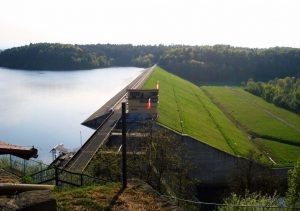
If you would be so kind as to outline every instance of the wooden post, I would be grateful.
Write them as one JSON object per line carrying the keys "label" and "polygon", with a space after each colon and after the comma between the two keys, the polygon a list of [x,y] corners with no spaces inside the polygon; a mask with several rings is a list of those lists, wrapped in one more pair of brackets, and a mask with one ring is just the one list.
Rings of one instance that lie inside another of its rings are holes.
{"label": "wooden post", "polygon": [[58,169],[59,168],[55,167],[55,185],[58,186],[59,185],[58,180],[59,180],[58,175]]}
{"label": "wooden post", "polygon": [[26,172],[26,166],[25,159],[23,159],[23,173],[25,176]]}
{"label": "wooden post", "polygon": [[12,169],[12,160],[11,153],[9,157],[10,157],[10,169]]}
{"label": "wooden post", "polygon": [[124,101],[122,104],[122,181],[123,187],[121,188],[125,189],[127,186],[127,163],[126,146],[126,104]]}

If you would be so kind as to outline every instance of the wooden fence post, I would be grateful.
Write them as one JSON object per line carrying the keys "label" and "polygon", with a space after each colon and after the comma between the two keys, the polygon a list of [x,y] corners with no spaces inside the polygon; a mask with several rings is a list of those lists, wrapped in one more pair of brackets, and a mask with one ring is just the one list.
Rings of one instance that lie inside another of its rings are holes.
{"label": "wooden fence post", "polygon": [[126,146],[126,104],[124,101],[122,104],[122,179],[123,187],[122,187],[124,190],[127,186],[127,163]]}
{"label": "wooden fence post", "polygon": [[55,185],[58,186],[58,178],[59,180],[58,175],[58,169],[59,168],[55,167]]}

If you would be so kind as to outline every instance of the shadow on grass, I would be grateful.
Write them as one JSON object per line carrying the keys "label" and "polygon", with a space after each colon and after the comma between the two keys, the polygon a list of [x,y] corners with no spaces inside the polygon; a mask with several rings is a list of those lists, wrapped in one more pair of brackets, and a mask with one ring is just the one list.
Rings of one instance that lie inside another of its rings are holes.
{"label": "shadow on grass", "polygon": [[107,209],[106,208],[107,211],[112,209],[112,208],[116,203],[119,198],[119,196],[123,193],[126,188],[122,187],[120,189],[112,199]]}

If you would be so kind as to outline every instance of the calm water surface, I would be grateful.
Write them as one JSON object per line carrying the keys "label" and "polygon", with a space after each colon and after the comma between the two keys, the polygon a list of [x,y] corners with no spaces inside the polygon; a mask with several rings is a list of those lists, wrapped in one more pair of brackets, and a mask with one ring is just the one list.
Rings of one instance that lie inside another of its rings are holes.
{"label": "calm water surface", "polygon": [[35,146],[39,151],[39,159],[49,163],[52,158],[49,152],[54,145],[62,143],[69,149],[77,149],[81,144],[81,136],[83,144],[93,132],[92,130],[80,124],[115,94],[128,84],[143,71],[141,68],[128,67],[124,68],[110,68],[76,71],[31,71],[6,69],[0,67],[0,139],[9,143],[24,146]]}

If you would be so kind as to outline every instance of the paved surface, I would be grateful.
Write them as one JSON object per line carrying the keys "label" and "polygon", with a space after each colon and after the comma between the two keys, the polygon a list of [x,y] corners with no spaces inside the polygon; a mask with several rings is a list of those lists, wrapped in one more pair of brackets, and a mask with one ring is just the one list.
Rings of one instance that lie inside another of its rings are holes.
{"label": "paved surface", "polygon": [[108,101],[100,108],[87,119],[81,124],[86,125],[84,124],[88,122],[93,120],[108,113],[110,108],[116,109],[116,107],[119,103],[121,99],[122,101],[127,92],[127,89],[136,88],[141,88],[145,81],[148,77],[152,71],[155,67],[155,66],[152,67],[147,69],[135,79],[127,86],[118,93]]}
{"label": "paved surface", "polygon": [[128,85],[104,105],[99,109],[90,117],[85,121],[89,121],[97,117],[102,114],[107,113],[107,107],[111,108],[112,107],[114,108],[114,112],[110,114],[110,115],[104,122],[85,143],[76,153],[70,161],[66,164],[65,169],[73,171],[82,172],[86,167],[99,148],[104,144],[105,144],[111,132],[114,128],[121,117],[121,103],[125,101],[125,97],[128,89],[138,89],[142,87],[146,80],[152,72],[155,66],[147,69]]}

